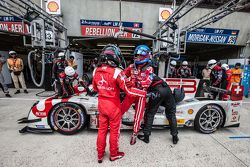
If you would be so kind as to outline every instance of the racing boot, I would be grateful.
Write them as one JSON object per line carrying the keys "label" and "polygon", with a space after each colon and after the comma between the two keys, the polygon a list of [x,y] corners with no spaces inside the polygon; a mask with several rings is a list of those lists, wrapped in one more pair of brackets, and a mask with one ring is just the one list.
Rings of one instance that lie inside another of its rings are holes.
{"label": "racing boot", "polygon": [[177,144],[179,140],[178,135],[174,135],[176,136],[172,136],[173,144]]}
{"label": "racing boot", "polygon": [[130,145],[134,145],[136,142],[137,134],[136,133],[132,133],[130,141]]}
{"label": "racing boot", "polygon": [[98,163],[102,163],[103,161],[104,155],[100,156],[98,154]]}
{"label": "racing boot", "polygon": [[138,138],[144,142],[147,143],[149,143],[149,135],[144,135],[146,134],[142,135],[138,135]]}
{"label": "racing boot", "polygon": [[[114,161],[118,159],[122,159],[120,158],[124,157],[125,153],[123,152],[117,152],[117,155],[113,156],[110,156],[110,161]],[[99,161],[98,160],[98,162],[99,162]]]}

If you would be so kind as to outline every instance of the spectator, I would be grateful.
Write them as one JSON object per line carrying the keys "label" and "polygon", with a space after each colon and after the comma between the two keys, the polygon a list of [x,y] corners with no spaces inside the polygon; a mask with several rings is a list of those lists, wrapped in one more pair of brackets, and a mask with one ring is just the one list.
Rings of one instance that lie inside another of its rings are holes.
{"label": "spectator", "polygon": [[22,73],[24,67],[22,59],[17,57],[17,53],[14,51],[10,51],[9,54],[10,57],[7,60],[7,64],[9,71],[10,69],[12,79],[14,83],[16,90],[15,94],[19,94],[20,92],[19,81],[23,90],[24,88],[24,93],[28,93],[27,88],[26,86],[24,77],[23,72]]}
{"label": "spectator", "polygon": [[188,62],[187,61],[184,61],[183,60],[182,65],[177,71],[177,73],[178,77],[183,78],[188,78],[192,75],[191,70],[188,66]]}
{"label": "spectator", "polygon": [[77,65],[74,59],[75,59],[74,56],[71,55],[67,61],[68,65],[69,66],[71,66],[75,71],[77,69]]}
{"label": "spectator", "polygon": [[208,85],[210,85],[210,76],[211,70],[207,65],[206,68],[203,69],[202,72],[203,81]]}
{"label": "spectator", "polygon": [[7,85],[4,83],[4,77],[2,73],[2,68],[3,66],[6,62],[3,56],[1,54],[0,56],[0,84],[3,91],[4,92],[6,97],[11,97],[9,93]]}
{"label": "spectator", "polygon": [[241,63],[236,63],[234,68],[231,69],[232,75],[231,79],[231,83],[234,85],[239,85],[241,80],[242,74],[242,70],[240,69],[241,65]]}
{"label": "spectator", "polygon": [[168,76],[166,77],[171,78],[177,78],[177,71],[176,66],[177,64],[175,60],[172,60],[170,63],[169,71],[168,72]]}

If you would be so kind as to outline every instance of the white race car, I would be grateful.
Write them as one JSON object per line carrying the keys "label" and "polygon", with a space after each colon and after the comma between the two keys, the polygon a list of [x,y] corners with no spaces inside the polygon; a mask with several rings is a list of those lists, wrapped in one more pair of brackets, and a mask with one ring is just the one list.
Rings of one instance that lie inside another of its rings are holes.
{"label": "white race car", "polygon": [[[233,86],[231,91],[230,100],[226,101],[212,100],[208,98],[200,97],[194,97],[198,87],[200,80],[196,79],[166,79],[167,82],[171,89],[183,87],[186,95],[185,99],[181,102],[177,104],[177,112],[176,110],[177,123],[179,127],[193,127],[200,132],[209,134],[221,127],[238,127],[240,123],[240,114],[242,103],[243,86]],[[97,97],[86,96],[84,92],[79,95],[76,95],[69,98],[61,99],[56,99],[52,97],[36,102],[31,108],[28,116],[19,120],[19,123],[25,123],[28,125],[18,132],[20,133],[29,132],[39,133],[44,132],[46,133],[56,131],[62,134],[69,135],[75,134],[83,129],[87,126],[91,129],[98,129],[98,101]],[[154,119],[153,127],[167,127],[169,124],[164,112],[165,108],[164,107],[160,107]],[[122,118],[122,124],[121,129],[132,129],[134,117],[134,110],[132,106],[127,113],[125,113]]]}

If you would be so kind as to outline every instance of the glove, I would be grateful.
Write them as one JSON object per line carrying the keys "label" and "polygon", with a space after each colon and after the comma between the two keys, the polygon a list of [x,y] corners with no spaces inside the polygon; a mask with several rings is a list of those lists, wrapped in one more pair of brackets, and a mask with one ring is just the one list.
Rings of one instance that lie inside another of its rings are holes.
{"label": "glove", "polygon": [[161,96],[160,95],[158,92],[150,92],[148,93],[147,93],[146,97],[152,98],[153,100]]}
{"label": "glove", "polygon": [[97,93],[93,91],[89,91],[91,90],[87,91],[87,95],[94,97]]}
{"label": "glove", "polygon": [[62,97],[67,98],[68,97],[68,93],[65,91],[64,90]]}

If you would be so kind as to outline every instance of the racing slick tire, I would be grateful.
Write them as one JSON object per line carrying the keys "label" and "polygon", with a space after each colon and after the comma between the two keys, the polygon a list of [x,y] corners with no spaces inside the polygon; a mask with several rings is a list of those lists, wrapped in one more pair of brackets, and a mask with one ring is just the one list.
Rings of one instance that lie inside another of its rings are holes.
{"label": "racing slick tire", "polygon": [[224,115],[222,109],[217,105],[213,104],[210,104],[203,106],[198,112],[195,118],[194,124],[194,128],[200,132],[202,133],[209,134],[215,132],[222,124],[224,119]]}
{"label": "racing slick tire", "polygon": [[81,130],[86,126],[87,122],[87,116],[83,108],[76,104],[72,103],[60,103],[54,107],[50,113],[49,119],[49,123],[52,129],[62,134],[67,135],[71,135],[75,134]]}
{"label": "racing slick tire", "polygon": [[91,83],[92,85],[92,78],[93,80],[92,72],[86,72],[88,73],[84,73],[82,77],[83,81],[87,84],[88,87]]}

